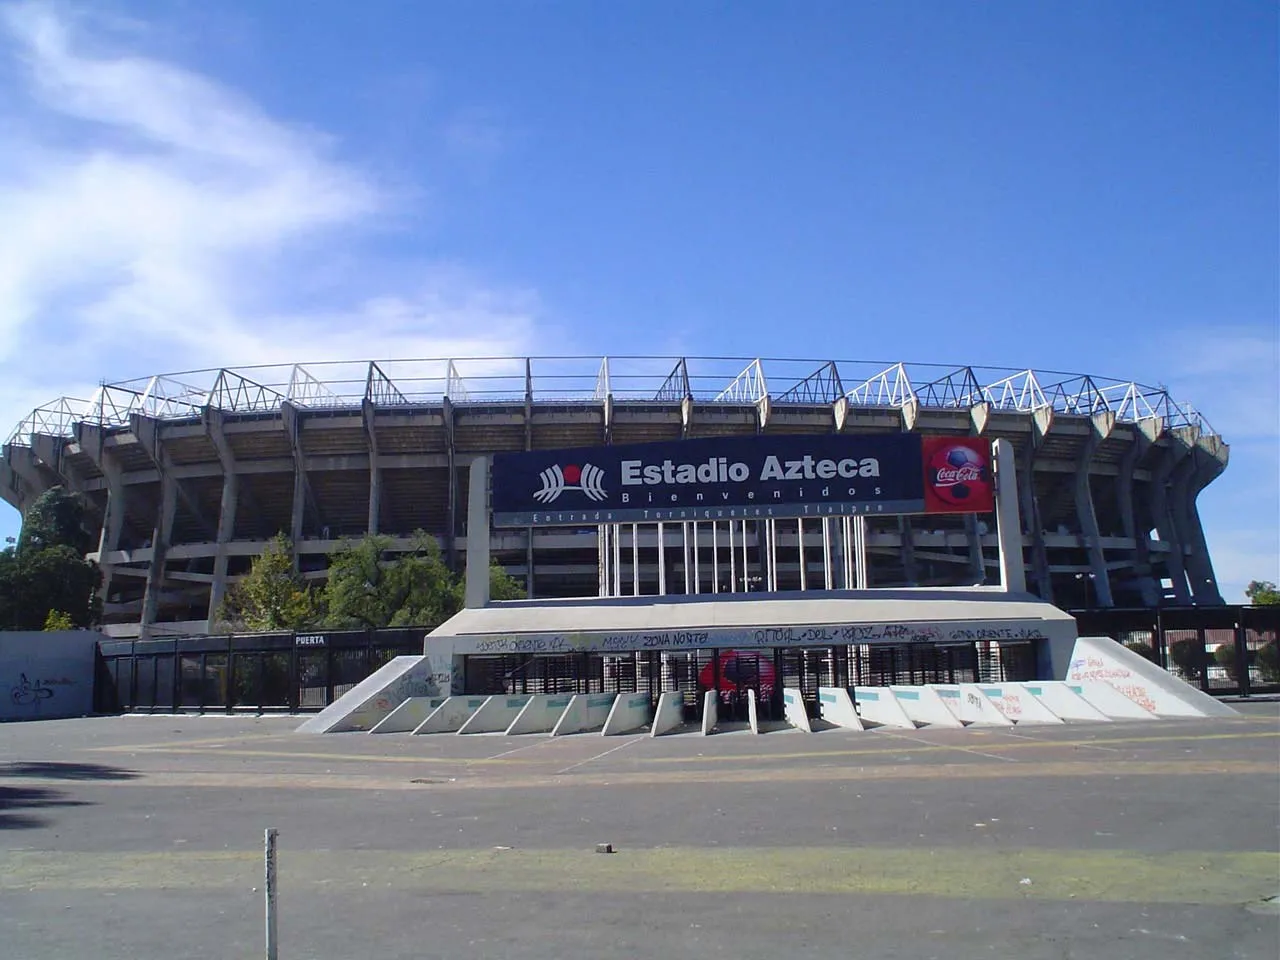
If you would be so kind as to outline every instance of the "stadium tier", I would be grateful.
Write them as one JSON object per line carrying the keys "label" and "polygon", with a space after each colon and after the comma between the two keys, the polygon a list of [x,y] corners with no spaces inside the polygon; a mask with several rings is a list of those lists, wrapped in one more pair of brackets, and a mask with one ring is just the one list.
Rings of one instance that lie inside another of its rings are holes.
{"label": "stadium tier", "polygon": [[[1222,603],[1195,503],[1198,493],[1227,466],[1228,447],[1199,414],[1158,388],[1090,376],[899,363],[705,358],[600,358],[596,357],[399,361],[317,364],[198,371],[105,385],[88,400],[65,398],[37,409],[12,432],[0,462],[0,492],[19,511],[54,484],[82,492],[92,505],[101,534],[93,558],[102,566],[105,632],[121,637],[203,632],[226,589],[277,532],[292,538],[303,576],[322,581],[329,553],[343,540],[374,532],[393,538],[394,549],[408,549],[418,529],[437,537],[453,565],[465,555],[469,463],[476,457],[502,452],[757,434],[902,433],[1007,438],[1015,448],[1027,584],[1037,594],[1066,608]],[[999,560],[992,516],[865,517],[866,586],[951,585],[999,582]],[[824,520],[771,524],[769,550],[761,550],[765,524],[703,525],[691,535],[706,549],[725,548],[733,536],[746,564],[723,589],[759,589],[767,560],[769,583],[779,590],[831,586]],[[536,597],[593,596],[602,591],[599,529],[489,529],[492,554]],[[618,558],[630,566],[619,580],[641,593],[705,592],[720,585],[690,583],[683,570],[691,532],[688,523],[659,526],[623,524]]]}

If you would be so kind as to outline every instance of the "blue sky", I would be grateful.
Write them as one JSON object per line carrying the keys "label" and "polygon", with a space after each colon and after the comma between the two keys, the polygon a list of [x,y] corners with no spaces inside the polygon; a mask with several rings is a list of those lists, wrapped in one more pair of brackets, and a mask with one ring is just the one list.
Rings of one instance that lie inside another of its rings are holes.
{"label": "blue sky", "polygon": [[[1232,600],[1251,577],[1280,580],[1280,401],[1277,8],[1270,2],[631,2],[316,2],[256,0],[53,3],[0,3],[0,417],[14,425],[34,406],[62,394],[85,396],[100,381],[223,364],[319,359],[567,353],[822,356],[1051,368],[1164,384],[1198,408],[1231,445],[1231,467],[1200,499],[1214,561]],[[11,536],[19,517],[5,508],[0,527]]]}

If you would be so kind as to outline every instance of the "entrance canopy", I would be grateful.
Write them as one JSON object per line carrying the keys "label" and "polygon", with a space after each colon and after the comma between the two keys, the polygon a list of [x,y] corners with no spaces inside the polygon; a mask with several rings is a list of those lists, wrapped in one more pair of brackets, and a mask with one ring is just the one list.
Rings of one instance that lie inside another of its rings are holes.
{"label": "entrance canopy", "polygon": [[1073,617],[1031,594],[1007,593],[999,588],[967,587],[963,588],[916,588],[759,594],[680,595],[512,601],[464,609],[427,636],[425,653],[477,654],[607,652],[735,647],[769,647],[920,643],[965,644],[985,641],[1003,643],[1046,641],[1046,647],[1070,646],[1077,634]]}

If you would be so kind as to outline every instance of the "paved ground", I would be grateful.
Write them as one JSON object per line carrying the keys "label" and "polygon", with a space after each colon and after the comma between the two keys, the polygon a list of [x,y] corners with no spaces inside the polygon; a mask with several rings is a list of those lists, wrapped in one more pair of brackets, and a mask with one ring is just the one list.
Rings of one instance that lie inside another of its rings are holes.
{"label": "paved ground", "polygon": [[[971,958],[1266,958],[1280,956],[1280,915],[1262,901],[1280,893],[1277,823],[1280,792],[1280,704],[1247,704],[1239,720],[1144,722],[991,730],[693,736],[662,738],[296,735],[290,718],[130,717],[0,726],[0,958],[232,958],[262,956],[261,850],[264,827],[281,830],[281,958],[607,958],[660,957]],[[613,843],[612,856],[593,852],[597,842]]]}

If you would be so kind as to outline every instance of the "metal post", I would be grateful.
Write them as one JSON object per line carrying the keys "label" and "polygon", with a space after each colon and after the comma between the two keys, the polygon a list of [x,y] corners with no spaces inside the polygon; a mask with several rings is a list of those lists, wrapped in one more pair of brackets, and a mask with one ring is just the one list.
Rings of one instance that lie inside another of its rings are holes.
{"label": "metal post", "polygon": [[632,548],[632,557],[633,575],[632,579],[633,595],[639,595],[639,561],[638,538],[638,524],[633,523],[631,526]]}
{"label": "metal post", "polygon": [[621,524],[612,524],[613,552],[612,562],[613,566],[613,596],[621,596]]}
{"label": "metal post", "polygon": [[742,519],[741,525],[742,560],[743,580],[744,593],[750,591],[747,535],[747,521]]}
{"label": "metal post", "polygon": [[830,592],[833,588],[833,579],[831,549],[830,522],[829,517],[822,517],[822,535],[824,582],[824,589]]}
{"label": "metal post", "polygon": [[682,544],[682,560],[684,571],[684,594],[689,595],[694,592],[691,585],[691,574],[689,532],[689,526],[688,522],[681,522]]}
{"label": "metal post", "polygon": [[695,520],[692,524],[693,550],[693,591],[696,595],[700,593],[700,574],[699,551],[699,533],[698,524]]}
{"label": "metal post", "polygon": [[278,831],[274,828],[266,828],[265,833],[265,884],[264,888],[265,906],[265,952],[266,960],[278,960],[277,921],[277,845]]}
{"label": "metal post", "polygon": [[800,572],[800,591],[807,591],[807,576],[804,546],[804,523],[803,518],[797,518],[798,551]]}
{"label": "metal post", "polygon": [[737,593],[737,555],[733,550],[733,520],[728,521],[728,590],[731,593]]}
{"label": "metal post", "polygon": [[657,526],[658,548],[658,568],[659,587],[658,592],[661,597],[666,595],[665,547],[664,538],[664,524],[658,521]]}
{"label": "metal post", "polygon": [[712,563],[713,567],[712,578],[712,594],[719,594],[718,542],[718,521],[712,521]]}

